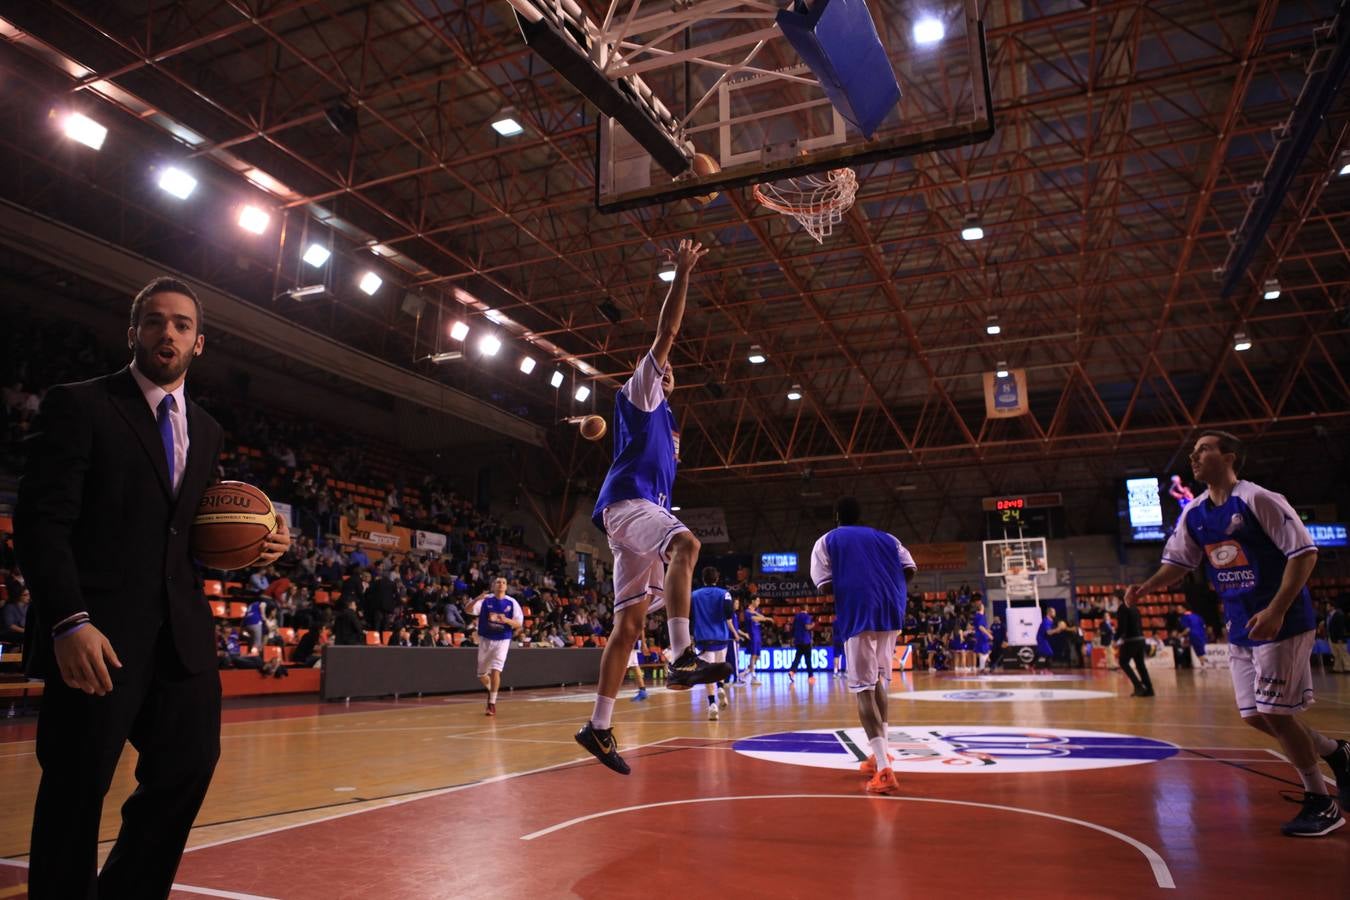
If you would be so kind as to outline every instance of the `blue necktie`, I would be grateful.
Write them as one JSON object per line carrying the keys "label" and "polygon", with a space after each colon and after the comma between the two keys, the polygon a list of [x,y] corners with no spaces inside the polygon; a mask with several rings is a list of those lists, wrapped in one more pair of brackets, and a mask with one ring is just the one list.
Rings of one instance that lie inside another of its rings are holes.
{"label": "blue necktie", "polygon": [[158,406],[157,415],[158,428],[166,457],[168,475],[171,489],[174,483],[175,446],[173,428],[170,413],[177,407],[173,395],[165,395]]}

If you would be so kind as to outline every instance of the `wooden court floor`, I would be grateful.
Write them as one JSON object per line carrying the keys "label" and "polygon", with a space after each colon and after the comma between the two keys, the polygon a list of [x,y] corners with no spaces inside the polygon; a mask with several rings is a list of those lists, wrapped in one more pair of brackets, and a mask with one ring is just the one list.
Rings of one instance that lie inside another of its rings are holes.
{"label": "wooden court floor", "polygon": [[[681,888],[746,897],[897,897],[1170,897],[1345,896],[1350,879],[1350,825],[1323,839],[1284,839],[1277,827],[1297,810],[1280,795],[1298,791],[1297,777],[1263,737],[1237,720],[1227,672],[1158,671],[1155,700],[1132,699],[1119,673],[1067,673],[1049,678],[906,675],[891,684],[890,724],[902,794],[892,798],[865,797],[856,757],[867,752],[843,680],[820,675],[813,684],[767,674],[760,685],[732,686],[730,707],[710,723],[702,690],[679,695],[655,687],[644,704],[621,698],[614,725],[634,772],[625,779],[589,761],[570,738],[589,713],[589,687],[503,693],[497,718],[484,718],[481,694],[346,705],[236,701],[227,707],[222,758],[177,879],[175,896],[304,898],[597,897]],[[0,898],[23,896],[28,823],[38,775],[30,716],[0,726]],[[1312,724],[1332,735],[1350,735],[1350,676],[1317,674]],[[105,808],[103,838],[115,836],[119,803],[131,789],[134,752],[128,749]]]}

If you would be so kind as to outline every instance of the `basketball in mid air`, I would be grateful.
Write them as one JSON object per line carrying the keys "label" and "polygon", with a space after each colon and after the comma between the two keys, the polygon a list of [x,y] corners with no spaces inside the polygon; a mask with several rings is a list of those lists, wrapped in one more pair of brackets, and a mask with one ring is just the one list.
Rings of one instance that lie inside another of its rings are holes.
{"label": "basketball in mid air", "polygon": [[[711,155],[704,153],[698,153],[693,157],[692,168],[694,174],[701,177],[715,174],[720,171],[720,165]],[[692,198],[696,203],[707,205],[718,197],[718,192],[714,191],[708,194]]]}
{"label": "basketball in mid air", "polygon": [[592,414],[584,417],[580,423],[580,432],[582,437],[590,441],[598,441],[607,433],[607,423],[604,417]]}

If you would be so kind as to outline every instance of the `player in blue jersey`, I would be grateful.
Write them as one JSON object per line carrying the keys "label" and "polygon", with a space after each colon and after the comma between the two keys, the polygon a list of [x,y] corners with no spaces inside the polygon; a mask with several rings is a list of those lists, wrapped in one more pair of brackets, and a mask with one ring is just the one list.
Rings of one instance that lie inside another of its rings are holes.
{"label": "player in blue jersey", "polygon": [[645,686],[645,680],[641,665],[642,641],[640,637],[635,643],[633,649],[630,653],[627,665],[637,686],[638,690],[631,699],[637,702],[645,701],[649,696]]}
{"label": "player in blue jersey", "polygon": [[799,664],[804,661],[808,676],[808,683],[813,684],[815,680],[813,663],[811,655],[815,625],[814,619],[805,608],[798,606],[796,610],[792,621],[793,641],[795,652],[794,657],[787,673],[790,681],[795,681],[795,673]]}
{"label": "player in blue jersey", "polygon": [[495,716],[502,669],[514,634],[523,627],[523,614],[520,604],[506,594],[508,580],[498,576],[491,582],[491,590],[468,602],[466,608],[469,615],[478,617],[477,628],[478,637],[477,676],[489,693],[484,715]]}
{"label": "player in blue jersey", "polygon": [[1032,665],[1033,671],[1049,672],[1054,658],[1054,650],[1050,638],[1052,634],[1057,633],[1057,626],[1055,622],[1055,608],[1047,606],[1044,610],[1043,618],[1036,633],[1036,655]]}
{"label": "player in blue jersey", "polygon": [[[1275,738],[1301,777],[1305,792],[1300,814],[1282,826],[1282,833],[1292,836],[1321,836],[1345,824],[1340,809],[1350,801],[1350,742],[1329,738],[1314,730],[1298,715],[1314,701],[1310,661],[1316,619],[1306,583],[1317,561],[1317,548],[1285,497],[1237,477],[1244,452],[1240,441],[1228,432],[1202,431],[1190,456],[1194,477],[1209,489],[1186,507],[1164,549],[1160,568],[1146,581],[1127,590],[1128,601],[1174,585],[1189,571],[1202,565],[1221,600],[1229,634],[1230,666],[1238,708],[1244,722]],[[1319,755],[1335,774],[1339,798],[1333,797],[1318,764]]]}
{"label": "player in blue jersey", "polygon": [[684,316],[690,273],[706,251],[699,243],[682,239],[674,256],[676,276],[660,310],[655,340],[615,399],[613,427],[614,456],[593,510],[593,522],[607,534],[614,557],[614,624],[602,657],[593,716],[575,735],[576,741],[612,770],[627,775],[631,769],[620,755],[610,726],[615,698],[623,681],[630,646],[640,637],[648,613],[665,607],[672,655],[667,674],[667,688],[678,690],[725,679],[731,672],[727,663],[710,664],[697,657],[690,634],[690,597],[693,574],[700,548],[699,540],[669,511],[678,457],[677,422],[667,400],[674,389],[674,376],[669,357]]}
{"label": "player in blue jersey", "polygon": [[[734,603],[730,592],[717,584],[721,574],[715,566],[707,566],[701,572],[703,586],[693,591],[691,597],[691,625],[693,641],[697,648],[700,659],[709,664],[725,663],[728,651],[735,646]],[[719,694],[723,706],[729,698],[725,688],[718,682],[708,681],[708,719],[716,722],[719,717]]]}
{"label": "player in blue jersey", "polygon": [[994,635],[988,626],[984,612],[984,605],[982,600],[977,599],[972,602],[973,613],[971,624],[973,632],[973,645],[977,658],[976,672],[982,672],[988,671]]}
{"label": "player in blue jersey", "polygon": [[871,777],[865,787],[868,792],[890,794],[898,790],[888,746],[888,707],[886,690],[892,675],[891,667],[897,638],[904,625],[907,600],[907,582],[917,570],[909,552],[894,535],[858,524],[861,516],[858,500],[845,496],[836,503],[836,528],[822,536],[813,547],[810,567],[812,580],[823,593],[833,594],[835,610],[834,628],[845,637],[848,688],[857,699],[860,720],[873,753],[859,768]]}
{"label": "player in blue jersey", "polygon": [[745,646],[748,657],[748,663],[745,671],[742,675],[744,679],[743,683],[761,684],[755,673],[758,657],[763,650],[762,639],[761,623],[771,621],[770,617],[763,615],[759,610],[760,601],[758,597],[752,597],[743,615],[743,631],[746,635]]}
{"label": "player in blue jersey", "polygon": [[1201,616],[1188,607],[1183,607],[1184,611],[1179,618],[1180,625],[1188,632],[1191,650],[1196,657],[1199,665],[1203,669],[1209,668],[1206,657],[1207,634],[1205,625]]}

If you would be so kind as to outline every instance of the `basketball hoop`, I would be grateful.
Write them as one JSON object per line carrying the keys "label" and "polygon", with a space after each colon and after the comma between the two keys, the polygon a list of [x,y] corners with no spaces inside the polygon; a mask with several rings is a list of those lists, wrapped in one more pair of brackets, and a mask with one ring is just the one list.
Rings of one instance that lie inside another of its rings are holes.
{"label": "basketball hoop", "polygon": [[844,214],[854,203],[858,187],[855,171],[850,168],[832,169],[825,178],[812,175],[787,179],[776,184],[762,183],[755,186],[753,192],[755,199],[764,207],[796,219],[819,244],[832,233],[833,227],[841,221]]}

